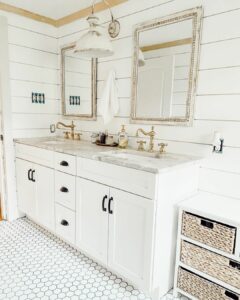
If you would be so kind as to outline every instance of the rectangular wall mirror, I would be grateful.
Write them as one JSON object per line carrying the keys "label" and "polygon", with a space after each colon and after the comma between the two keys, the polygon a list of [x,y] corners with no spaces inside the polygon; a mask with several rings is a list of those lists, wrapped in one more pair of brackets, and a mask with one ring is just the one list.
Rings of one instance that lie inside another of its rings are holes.
{"label": "rectangular wall mirror", "polygon": [[176,125],[191,125],[193,118],[195,89],[198,69],[199,51],[202,9],[199,7],[169,16],[142,23],[136,26],[134,32],[133,76],[132,81],[132,102],[131,121],[134,123],[157,124]]}
{"label": "rectangular wall mirror", "polygon": [[72,118],[77,118],[83,120],[96,120],[96,114],[97,88],[96,84],[97,78],[97,63],[96,59],[84,58],[79,57],[78,55],[74,53],[74,45],[70,45],[61,49],[61,60],[62,94],[62,113],[64,116],[68,116]]}

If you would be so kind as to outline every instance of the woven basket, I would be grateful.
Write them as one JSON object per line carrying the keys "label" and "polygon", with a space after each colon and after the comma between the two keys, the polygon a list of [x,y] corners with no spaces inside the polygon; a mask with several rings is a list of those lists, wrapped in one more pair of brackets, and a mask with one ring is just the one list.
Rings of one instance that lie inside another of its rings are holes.
{"label": "woven basket", "polygon": [[238,263],[215,253],[207,250],[201,247],[199,247],[185,241],[182,241],[181,248],[181,262],[193,268],[211,276],[237,288],[240,289],[240,263]]}
{"label": "woven basket", "polygon": [[184,269],[180,268],[179,267],[178,278],[178,288],[192,296],[200,300],[228,300],[232,299],[234,300],[238,300],[240,299],[240,295],[239,295],[228,290],[203,278],[192,273]]}
{"label": "woven basket", "polygon": [[183,212],[182,223],[182,234],[187,237],[200,242],[207,245],[230,254],[234,253],[235,240],[236,234],[236,228],[232,227],[216,222],[205,219],[198,216],[193,215],[189,213]]}

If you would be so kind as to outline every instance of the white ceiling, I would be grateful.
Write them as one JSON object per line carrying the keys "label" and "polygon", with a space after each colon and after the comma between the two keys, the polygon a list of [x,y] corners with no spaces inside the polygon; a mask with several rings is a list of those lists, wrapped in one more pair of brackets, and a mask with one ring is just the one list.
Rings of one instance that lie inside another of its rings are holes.
{"label": "white ceiling", "polygon": [[[75,12],[77,11],[85,8],[91,6],[92,2],[92,0],[3,0],[1,2],[15,6],[42,15],[55,19],[58,19]],[[96,3],[101,1],[102,0],[97,0]]]}

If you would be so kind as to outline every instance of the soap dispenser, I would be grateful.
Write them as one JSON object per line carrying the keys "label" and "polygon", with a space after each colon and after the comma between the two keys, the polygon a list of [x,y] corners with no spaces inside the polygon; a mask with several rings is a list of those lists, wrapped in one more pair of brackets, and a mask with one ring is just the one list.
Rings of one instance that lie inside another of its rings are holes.
{"label": "soap dispenser", "polygon": [[118,136],[119,148],[124,149],[126,149],[128,145],[128,136],[125,129],[125,125],[122,125],[121,131],[119,132]]}

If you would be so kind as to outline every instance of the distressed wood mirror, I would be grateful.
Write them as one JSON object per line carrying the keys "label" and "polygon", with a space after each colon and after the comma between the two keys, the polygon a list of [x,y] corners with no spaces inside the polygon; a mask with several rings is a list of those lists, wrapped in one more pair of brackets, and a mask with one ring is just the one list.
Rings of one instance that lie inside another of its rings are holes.
{"label": "distressed wood mirror", "polygon": [[97,59],[92,59],[82,58],[75,54],[74,51],[75,44],[71,44],[61,49],[61,76],[62,90],[61,94],[62,102],[62,113],[64,116],[83,120],[96,120],[97,116]]}
{"label": "distressed wood mirror", "polygon": [[132,88],[131,123],[137,123],[152,124],[181,125],[190,126],[193,120],[194,106],[194,102],[198,69],[202,12],[202,7],[192,9],[136,25],[134,29],[134,42]]}

